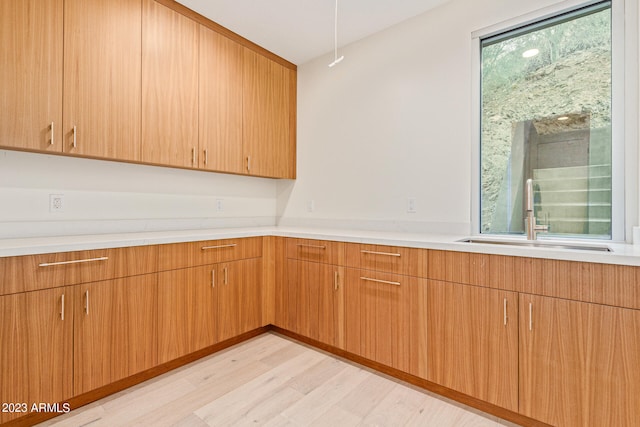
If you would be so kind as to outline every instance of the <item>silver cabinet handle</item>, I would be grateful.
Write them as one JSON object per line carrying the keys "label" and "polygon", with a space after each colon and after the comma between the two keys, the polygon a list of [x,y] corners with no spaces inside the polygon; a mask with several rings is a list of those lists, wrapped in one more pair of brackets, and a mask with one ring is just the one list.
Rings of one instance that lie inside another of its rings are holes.
{"label": "silver cabinet handle", "polygon": [[208,165],[208,151],[206,148],[204,151],[204,164],[207,165]]}
{"label": "silver cabinet handle", "polygon": [[72,146],[73,148],[77,148],[77,126],[73,126],[73,139]]}
{"label": "silver cabinet handle", "polygon": [[211,278],[212,288],[216,287],[215,286],[215,269],[212,269],[211,274]]}
{"label": "silver cabinet handle", "polygon": [[218,249],[223,248],[228,248],[237,246],[237,244],[228,244],[224,245],[210,246],[205,246],[200,249],[202,250]]}
{"label": "silver cabinet handle", "polygon": [[223,270],[224,272],[224,284],[227,285],[228,285],[228,268],[226,267],[225,266]]}
{"label": "silver cabinet handle", "polygon": [[61,313],[60,311],[61,320],[64,321],[65,303],[65,297],[64,292],[61,297]]}
{"label": "silver cabinet handle", "polygon": [[532,331],[532,304],[530,301],[529,306],[529,330]]}
{"label": "silver cabinet handle", "polygon": [[85,311],[86,315],[89,315],[89,290],[86,290],[85,293]]}
{"label": "silver cabinet handle", "polygon": [[51,134],[50,145],[54,145],[55,134],[54,123],[52,120],[50,127]]}
{"label": "silver cabinet handle", "polygon": [[37,266],[41,267],[45,267],[56,266],[73,264],[84,263],[103,261],[105,261],[109,259],[109,257],[101,257],[97,258],[86,259],[76,260],[66,261],[47,263],[42,263]]}
{"label": "silver cabinet handle", "polygon": [[364,250],[361,250],[361,253],[366,254],[380,255],[389,256],[399,257],[402,255],[399,253],[394,253],[380,252]]}
{"label": "silver cabinet handle", "polygon": [[251,168],[251,156],[247,156],[247,171],[250,172]]}
{"label": "silver cabinet handle", "polygon": [[507,300],[508,299],[504,298],[503,303],[503,322],[506,327],[507,324]]}
{"label": "silver cabinet handle", "polygon": [[317,245],[303,244],[299,244],[296,246],[301,247],[311,248],[320,249],[326,249],[326,246],[322,245]]}
{"label": "silver cabinet handle", "polygon": [[335,271],[334,274],[334,289],[336,292],[339,288],[339,275],[338,271]]}
{"label": "silver cabinet handle", "polygon": [[388,284],[398,286],[402,285],[401,284],[400,282],[389,281],[377,279],[370,278],[364,277],[360,277],[361,280],[379,283]]}

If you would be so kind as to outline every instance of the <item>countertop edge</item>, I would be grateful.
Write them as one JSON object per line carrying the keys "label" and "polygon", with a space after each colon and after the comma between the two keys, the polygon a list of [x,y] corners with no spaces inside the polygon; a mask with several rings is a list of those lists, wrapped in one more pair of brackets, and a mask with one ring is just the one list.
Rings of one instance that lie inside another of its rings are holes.
{"label": "countertop edge", "polygon": [[6,257],[89,250],[117,248],[248,237],[274,236],[337,241],[352,243],[372,244],[440,250],[573,261],[636,266],[640,266],[640,248],[630,244],[606,243],[614,252],[595,252],[573,249],[519,247],[510,245],[472,244],[458,241],[469,236],[419,233],[409,233],[344,229],[327,229],[317,228],[265,226],[265,227],[210,229],[108,234],[12,239],[0,239],[0,258]]}

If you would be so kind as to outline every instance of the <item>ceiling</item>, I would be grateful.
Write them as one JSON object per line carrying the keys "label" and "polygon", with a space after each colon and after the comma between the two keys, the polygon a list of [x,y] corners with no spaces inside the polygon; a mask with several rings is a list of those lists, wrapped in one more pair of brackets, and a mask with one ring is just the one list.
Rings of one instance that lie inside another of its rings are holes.
{"label": "ceiling", "polygon": [[[334,39],[334,0],[177,0],[178,2],[295,64],[301,64],[309,60],[333,51]],[[353,42],[431,9],[448,0],[339,0],[338,42],[340,47]]]}

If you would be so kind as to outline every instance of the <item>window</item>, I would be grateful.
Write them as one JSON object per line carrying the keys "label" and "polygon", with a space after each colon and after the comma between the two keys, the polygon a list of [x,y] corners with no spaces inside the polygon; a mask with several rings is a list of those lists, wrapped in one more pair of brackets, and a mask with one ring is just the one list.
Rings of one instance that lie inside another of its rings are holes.
{"label": "window", "polygon": [[612,29],[611,1],[605,1],[485,38],[480,40],[481,88],[480,147],[480,232],[491,234],[525,234],[524,221],[526,214],[525,186],[528,179],[533,179],[533,210],[538,223],[549,226],[549,236],[568,237],[612,238],[613,209],[612,160]]}

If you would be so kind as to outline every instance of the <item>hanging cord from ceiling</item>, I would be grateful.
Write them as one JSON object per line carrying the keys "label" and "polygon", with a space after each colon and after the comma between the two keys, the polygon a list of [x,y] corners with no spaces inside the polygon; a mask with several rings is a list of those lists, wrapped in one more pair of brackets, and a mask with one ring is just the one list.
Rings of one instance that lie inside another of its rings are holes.
{"label": "hanging cord from ceiling", "polygon": [[338,0],[335,0],[335,8],[334,31],[334,61],[327,66],[333,67],[344,59],[344,54],[338,58]]}

